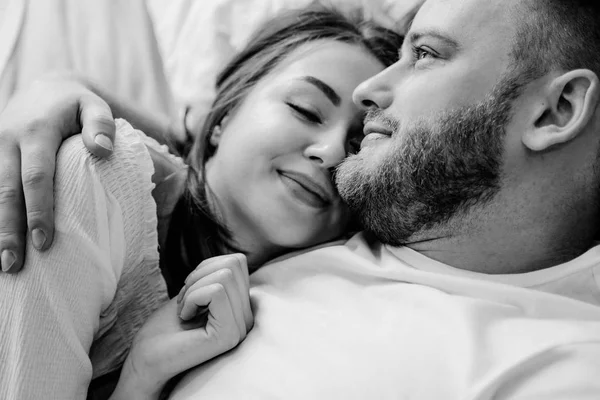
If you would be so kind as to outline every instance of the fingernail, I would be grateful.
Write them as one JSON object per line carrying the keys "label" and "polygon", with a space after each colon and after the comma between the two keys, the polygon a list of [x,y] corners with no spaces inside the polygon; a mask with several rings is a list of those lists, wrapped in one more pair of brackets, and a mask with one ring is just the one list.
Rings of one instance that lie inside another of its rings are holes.
{"label": "fingernail", "polygon": [[[192,278],[192,276],[196,270],[195,270],[193,271],[189,274],[188,275],[185,279],[184,282],[184,288]],[[195,268],[198,269],[198,267]]]}
{"label": "fingernail", "polygon": [[39,228],[37,228],[32,231],[32,240],[33,244],[36,249],[41,250],[45,243],[47,238],[43,230]]}
{"label": "fingernail", "polygon": [[183,298],[185,291],[185,285],[180,291],[177,298],[177,303],[179,304]]}
{"label": "fingernail", "polygon": [[9,250],[3,250],[0,257],[0,261],[2,268],[2,272],[7,272],[11,269],[14,264],[16,260],[16,257],[13,251]]}
{"label": "fingernail", "polygon": [[94,140],[96,144],[107,150],[111,151],[113,150],[113,146],[112,142],[109,137],[103,134],[99,134],[95,136]]}

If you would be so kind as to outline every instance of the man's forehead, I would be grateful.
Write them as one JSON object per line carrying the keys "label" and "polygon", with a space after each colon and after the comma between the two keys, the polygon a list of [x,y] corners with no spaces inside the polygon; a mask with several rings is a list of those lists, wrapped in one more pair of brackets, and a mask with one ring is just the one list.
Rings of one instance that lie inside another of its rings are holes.
{"label": "man's forehead", "polygon": [[410,33],[424,33],[430,31],[445,35],[458,42],[481,39],[505,39],[515,33],[517,21],[514,17],[514,10],[519,0],[426,0],[414,19],[410,29]]}

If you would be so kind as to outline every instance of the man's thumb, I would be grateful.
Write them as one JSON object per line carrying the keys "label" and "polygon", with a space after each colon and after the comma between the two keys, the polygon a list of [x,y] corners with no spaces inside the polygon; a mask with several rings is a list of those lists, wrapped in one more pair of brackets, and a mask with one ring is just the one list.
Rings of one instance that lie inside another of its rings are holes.
{"label": "man's thumb", "polygon": [[116,128],[111,110],[107,103],[102,99],[94,94],[90,94],[82,98],[80,104],[80,123],[82,127],[82,135],[84,144],[88,150],[98,157],[106,157],[112,154]]}

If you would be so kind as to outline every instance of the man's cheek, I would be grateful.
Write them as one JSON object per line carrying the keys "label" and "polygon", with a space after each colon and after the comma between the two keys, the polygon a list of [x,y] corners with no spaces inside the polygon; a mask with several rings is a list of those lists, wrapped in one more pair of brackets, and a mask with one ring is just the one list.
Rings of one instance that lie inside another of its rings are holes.
{"label": "man's cheek", "polygon": [[397,118],[401,124],[407,121],[418,119],[420,117],[427,117],[448,109],[452,106],[452,88],[446,88],[433,82],[429,83],[418,80],[408,82],[404,87],[399,90],[396,96],[396,100],[393,105],[394,110],[390,110],[391,116]]}

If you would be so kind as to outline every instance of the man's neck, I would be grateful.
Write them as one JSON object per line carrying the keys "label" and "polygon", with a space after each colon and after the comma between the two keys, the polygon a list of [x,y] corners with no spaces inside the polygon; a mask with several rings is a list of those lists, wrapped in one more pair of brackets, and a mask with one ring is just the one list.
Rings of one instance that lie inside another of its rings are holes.
{"label": "man's neck", "polygon": [[543,244],[543,240],[538,241],[539,246],[534,245],[533,241],[520,235],[513,235],[509,243],[493,243],[479,237],[458,237],[440,238],[409,244],[409,247],[432,259],[456,268],[488,274],[512,274],[529,272],[555,266],[574,259],[590,248],[591,243],[581,246],[568,245],[554,248]]}
{"label": "man's neck", "polygon": [[489,274],[509,274],[529,272],[547,268],[572,260],[588,250],[593,244],[596,232],[595,225],[596,216],[595,211],[586,213],[582,209],[558,207],[551,209],[541,207],[536,210],[525,207],[520,209],[488,210],[462,219],[460,223],[455,220],[444,226],[421,233],[407,246],[433,259],[456,268]]}

